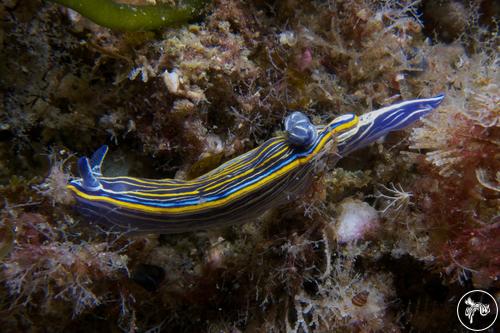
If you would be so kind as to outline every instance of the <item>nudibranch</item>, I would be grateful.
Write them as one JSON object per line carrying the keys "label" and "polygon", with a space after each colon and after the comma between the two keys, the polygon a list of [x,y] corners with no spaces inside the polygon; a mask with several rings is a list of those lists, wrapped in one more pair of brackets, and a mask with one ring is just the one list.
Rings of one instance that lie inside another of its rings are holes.
{"label": "nudibranch", "polygon": [[68,186],[76,199],[79,211],[95,220],[123,227],[127,232],[144,233],[177,233],[242,222],[257,217],[270,208],[297,199],[310,183],[314,170],[315,161],[334,144],[339,158],[376,140],[391,131],[402,129],[428,113],[440,104],[445,96],[439,95],[434,97],[404,101],[360,116],[349,114],[339,116],[325,126],[314,126],[307,116],[300,112],[294,112],[285,119],[285,134],[268,140],[258,147],[223,164],[212,171],[193,180],[135,178],[123,176],[119,177],[104,177],[101,172],[101,166],[108,150],[107,146],[103,146],[95,152],[91,158],[82,157],[78,160],[79,178],[71,180]]}

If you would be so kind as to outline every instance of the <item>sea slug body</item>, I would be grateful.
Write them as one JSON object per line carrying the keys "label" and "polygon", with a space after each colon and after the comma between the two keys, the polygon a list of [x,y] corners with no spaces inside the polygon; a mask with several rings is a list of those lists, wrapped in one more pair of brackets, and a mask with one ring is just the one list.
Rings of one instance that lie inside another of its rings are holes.
{"label": "sea slug body", "polygon": [[72,179],[67,187],[73,192],[79,211],[97,220],[121,226],[130,232],[151,233],[177,233],[247,221],[260,215],[268,209],[296,199],[310,183],[314,168],[314,163],[331,144],[335,143],[339,158],[376,140],[391,131],[402,129],[428,113],[440,104],[445,96],[439,95],[435,97],[405,101],[370,112],[358,117],[352,114],[341,115],[325,126],[314,126],[305,115],[296,111],[285,119],[285,135],[272,138],[256,148],[223,164],[212,171],[193,180],[159,179],[158,180],[127,177],[104,177],[101,172],[101,166],[108,149],[106,145],[97,150],[90,159],[83,157],[79,159],[78,166],[81,178]]}

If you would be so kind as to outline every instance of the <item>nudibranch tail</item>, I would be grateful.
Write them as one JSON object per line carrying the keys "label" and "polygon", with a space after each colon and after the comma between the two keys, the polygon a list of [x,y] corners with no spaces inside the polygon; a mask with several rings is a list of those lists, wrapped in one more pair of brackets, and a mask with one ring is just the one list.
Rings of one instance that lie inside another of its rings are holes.
{"label": "nudibranch tail", "polygon": [[80,178],[72,179],[68,186],[75,196],[79,210],[95,220],[120,226],[131,232],[176,233],[243,222],[258,216],[268,209],[297,199],[309,185],[314,173],[314,162],[331,142],[338,143],[338,151],[342,155],[366,145],[389,132],[405,127],[438,106],[444,97],[440,95],[432,98],[406,101],[371,112],[359,117],[353,114],[341,115],[325,126],[315,127],[303,113],[296,112],[287,117],[285,123],[286,135],[272,138],[250,151],[223,164],[212,171],[193,180],[135,178],[126,176],[116,177],[103,177],[101,170],[102,164],[108,150],[107,146],[100,147],[90,159],[83,157],[78,160]]}
{"label": "nudibranch tail", "polygon": [[444,98],[444,94],[440,94],[431,98],[416,99],[400,102],[365,114],[359,117],[359,121],[358,125],[343,133],[337,137],[338,147],[338,155],[344,156],[375,141],[390,132],[402,129],[408,126],[421,118],[439,106]]}

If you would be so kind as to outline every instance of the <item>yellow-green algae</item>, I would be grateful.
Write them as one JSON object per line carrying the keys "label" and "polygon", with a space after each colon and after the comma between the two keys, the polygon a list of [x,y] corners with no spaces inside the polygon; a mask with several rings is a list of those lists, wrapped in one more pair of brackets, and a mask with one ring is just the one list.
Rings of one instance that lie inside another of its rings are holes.
{"label": "yellow-green algae", "polygon": [[111,0],[51,0],[68,7],[78,12],[98,24],[102,26],[121,31],[139,31],[152,30],[185,22],[199,15],[209,1],[207,0],[184,0],[180,5],[176,7],[164,5],[144,5],[140,6],[118,3]]}

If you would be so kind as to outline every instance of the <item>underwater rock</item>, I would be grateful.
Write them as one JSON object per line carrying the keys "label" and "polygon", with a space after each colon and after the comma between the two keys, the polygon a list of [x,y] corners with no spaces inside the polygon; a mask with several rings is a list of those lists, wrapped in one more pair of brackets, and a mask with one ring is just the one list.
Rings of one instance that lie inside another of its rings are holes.
{"label": "underwater rock", "polygon": [[337,219],[336,235],[339,242],[344,243],[360,240],[364,239],[368,234],[376,230],[379,226],[379,221],[378,212],[368,204],[359,200],[351,199],[347,199],[339,203],[340,214]]}

